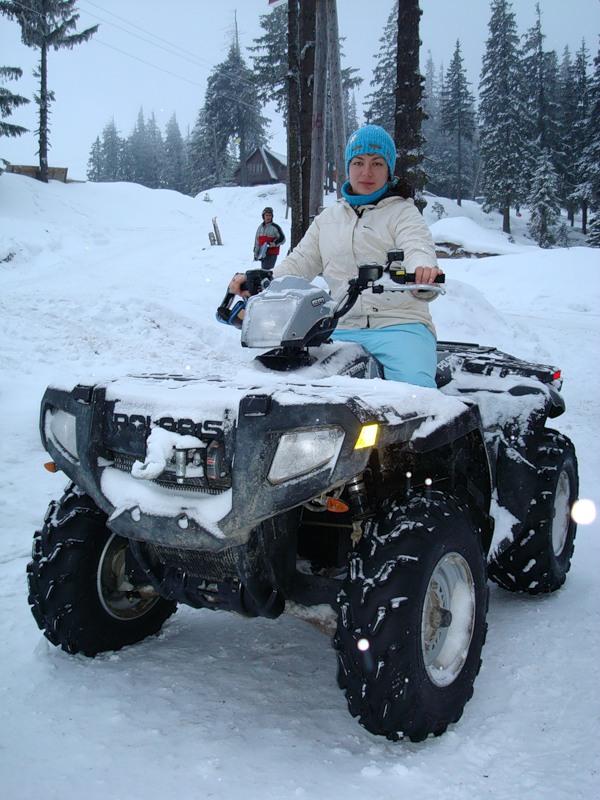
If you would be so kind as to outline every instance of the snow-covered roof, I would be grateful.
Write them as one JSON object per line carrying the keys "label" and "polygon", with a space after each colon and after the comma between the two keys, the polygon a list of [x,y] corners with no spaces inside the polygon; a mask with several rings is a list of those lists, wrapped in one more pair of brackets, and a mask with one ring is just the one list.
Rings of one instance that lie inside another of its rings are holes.
{"label": "snow-covered roof", "polygon": [[265,147],[263,149],[271,156],[276,158],[282,165],[287,166],[287,156],[273,151]]}
{"label": "snow-covered roof", "polygon": [[270,178],[273,180],[277,180],[277,175],[272,163],[271,164],[271,159],[272,153],[264,146],[259,148],[265,164],[269,173]]}

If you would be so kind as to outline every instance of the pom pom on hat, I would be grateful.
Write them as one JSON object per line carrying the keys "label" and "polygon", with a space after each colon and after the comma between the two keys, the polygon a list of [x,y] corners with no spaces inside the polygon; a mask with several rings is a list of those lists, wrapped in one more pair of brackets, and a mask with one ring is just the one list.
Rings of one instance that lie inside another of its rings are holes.
{"label": "pom pom on hat", "polygon": [[384,158],[388,166],[390,178],[393,176],[396,162],[396,147],[392,137],[379,125],[365,125],[351,134],[346,145],[345,154],[346,171],[348,175],[350,160],[359,155],[379,155]]}

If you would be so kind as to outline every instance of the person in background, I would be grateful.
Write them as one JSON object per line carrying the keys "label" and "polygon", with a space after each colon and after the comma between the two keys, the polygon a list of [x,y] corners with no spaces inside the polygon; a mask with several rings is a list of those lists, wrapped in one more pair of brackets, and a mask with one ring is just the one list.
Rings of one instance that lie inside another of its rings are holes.
{"label": "person in background", "polygon": [[[429,230],[410,195],[410,188],[394,176],[396,148],[393,140],[381,126],[367,124],[351,134],[346,145],[345,158],[348,179],[342,187],[340,200],[323,210],[314,220],[297,246],[274,270],[274,276],[295,275],[311,280],[321,274],[326,281],[334,298],[339,298],[346,290],[348,281],[357,276],[358,266],[368,264],[386,265],[388,251],[403,251],[406,271],[415,273],[416,283],[431,285],[442,271],[438,269],[434,244]],[[410,292],[385,291],[381,294],[363,293],[350,313],[343,317],[332,338],[336,340],[359,342],[383,364],[385,378],[434,388],[437,363],[435,330],[428,303],[438,295],[426,290]],[[243,296],[247,294],[240,289],[246,277],[238,272],[229,284],[229,291]]]}
{"label": "person in background", "polygon": [[259,226],[256,233],[254,245],[254,260],[260,260],[262,269],[271,270],[274,268],[280,249],[280,245],[285,242],[285,236],[280,226],[273,221],[273,209],[267,206],[262,213],[263,222]]}

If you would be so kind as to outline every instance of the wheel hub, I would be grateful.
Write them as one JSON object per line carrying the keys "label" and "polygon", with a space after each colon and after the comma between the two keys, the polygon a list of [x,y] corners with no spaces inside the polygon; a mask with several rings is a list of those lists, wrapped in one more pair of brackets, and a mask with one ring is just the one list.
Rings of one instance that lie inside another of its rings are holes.
{"label": "wheel hub", "polygon": [[466,560],[459,553],[453,552],[444,555],[437,563],[431,575],[425,596],[422,613],[421,634],[422,654],[425,667],[429,678],[437,686],[441,687],[449,685],[457,678],[466,661],[474,628],[476,607],[474,580],[471,570]]}
{"label": "wheel hub", "polygon": [[560,474],[557,483],[554,504],[554,512],[551,532],[553,552],[558,558],[561,554],[567,541],[570,523],[570,482],[568,474],[563,470]]}
{"label": "wheel hub", "polygon": [[136,587],[129,580],[126,570],[126,562],[127,540],[114,533],[107,542],[100,557],[97,574],[97,589],[100,602],[105,611],[113,618],[123,621],[136,619],[147,613],[157,603],[160,598],[150,587],[142,586]]}

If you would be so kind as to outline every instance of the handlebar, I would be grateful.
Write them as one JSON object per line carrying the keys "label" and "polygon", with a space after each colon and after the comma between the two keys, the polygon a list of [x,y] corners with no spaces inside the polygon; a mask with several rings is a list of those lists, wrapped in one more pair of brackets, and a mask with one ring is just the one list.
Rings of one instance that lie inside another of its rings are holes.
{"label": "handlebar", "polygon": [[[445,274],[439,274],[432,283],[416,283],[415,273],[407,273],[400,263],[403,257],[402,251],[390,251],[388,255],[388,262],[385,267],[381,265],[363,265],[358,267],[358,276],[348,281],[348,292],[339,302],[333,313],[333,320],[336,324],[339,319],[351,310],[362,292],[369,289],[375,294],[406,291],[445,294],[445,290],[442,286],[445,282]],[[240,313],[245,307],[246,301],[228,291],[216,312],[219,321],[241,327]],[[273,271],[261,269],[252,269],[245,272],[246,280],[241,284],[240,289],[248,292],[251,296],[259,293],[269,285],[273,277]],[[377,283],[383,276],[386,271],[393,285]]]}
{"label": "handlebar", "polygon": [[398,285],[386,286],[375,282],[381,279],[384,273],[384,268],[380,265],[365,265],[358,268],[358,277],[349,281],[348,292],[340,301],[334,313],[333,317],[336,321],[349,312],[355,304],[362,292],[370,288],[373,293],[380,294],[384,292],[421,291],[432,292],[438,294],[445,294],[445,289],[440,285],[445,283],[445,277],[443,273],[437,276],[432,284],[415,283],[415,273],[408,273],[401,267],[394,267],[389,264],[385,269],[389,274],[392,281]]}

